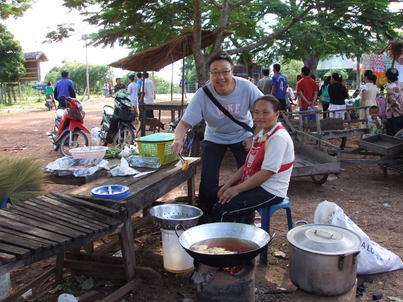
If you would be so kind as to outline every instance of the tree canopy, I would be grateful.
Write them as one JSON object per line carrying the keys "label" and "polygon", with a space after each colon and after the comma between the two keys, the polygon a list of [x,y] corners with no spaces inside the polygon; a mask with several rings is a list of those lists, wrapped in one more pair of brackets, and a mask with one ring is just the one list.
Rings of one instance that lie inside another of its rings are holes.
{"label": "tree canopy", "polygon": [[18,17],[22,16],[25,11],[29,8],[31,7],[33,1],[31,0],[13,0],[9,1],[1,1],[0,4],[0,16],[2,19],[6,19],[11,16]]}
{"label": "tree canopy", "polygon": [[20,77],[24,75],[25,71],[24,64],[25,59],[20,45],[18,41],[14,40],[14,36],[10,33],[4,25],[0,24],[0,82],[14,82],[18,81]]}

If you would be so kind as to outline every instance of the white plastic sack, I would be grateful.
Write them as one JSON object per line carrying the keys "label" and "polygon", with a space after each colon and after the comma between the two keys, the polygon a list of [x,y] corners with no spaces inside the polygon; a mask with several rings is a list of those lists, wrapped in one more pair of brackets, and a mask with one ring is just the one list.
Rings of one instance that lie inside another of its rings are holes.
{"label": "white plastic sack", "polygon": [[375,242],[370,240],[369,236],[364,233],[364,231],[353,222],[335,202],[323,201],[316,208],[314,216],[314,224],[329,224],[346,228],[354,232],[359,235],[362,241],[360,252],[357,258],[357,274],[373,274],[396,270],[403,268],[403,263],[399,256],[381,246]]}
{"label": "white plastic sack", "polygon": [[134,175],[140,173],[140,172],[130,167],[127,161],[123,156],[121,159],[120,165],[114,168],[110,171],[113,177],[114,176],[123,176]]}

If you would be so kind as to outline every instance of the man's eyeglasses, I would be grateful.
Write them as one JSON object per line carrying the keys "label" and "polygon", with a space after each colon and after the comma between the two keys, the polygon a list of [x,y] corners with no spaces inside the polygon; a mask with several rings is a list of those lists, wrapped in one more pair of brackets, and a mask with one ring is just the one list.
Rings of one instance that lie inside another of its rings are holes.
{"label": "man's eyeglasses", "polygon": [[213,71],[209,71],[210,75],[214,77],[224,76],[224,77],[229,75],[231,71],[232,70],[224,70],[226,71],[217,72]]}

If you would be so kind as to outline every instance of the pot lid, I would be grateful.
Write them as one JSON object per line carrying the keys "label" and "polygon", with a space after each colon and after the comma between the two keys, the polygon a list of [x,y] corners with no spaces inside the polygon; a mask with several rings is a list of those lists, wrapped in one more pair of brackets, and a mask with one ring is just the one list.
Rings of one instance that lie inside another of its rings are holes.
{"label": "pot lid", "polygon": [[359,252],[361,244],[361,239],[357,234],[349,230],[338,226],[317,224],[308,224],[292,228],[287,234],[287,241],[294,246],[308,252],[326,255],[334,255],[349,254]]}

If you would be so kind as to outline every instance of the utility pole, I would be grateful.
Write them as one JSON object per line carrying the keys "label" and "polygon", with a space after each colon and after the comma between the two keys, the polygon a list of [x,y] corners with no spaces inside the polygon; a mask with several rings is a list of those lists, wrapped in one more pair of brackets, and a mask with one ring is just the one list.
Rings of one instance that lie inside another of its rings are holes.
{"label": "utility pole", "polygon": [[82,35],[82,38],[85,42],[85,51],[86,75],[86,87],[84,93],[84,95],[87,95],[88,100],[90,97],[90,92],[89,77],[88,60],[88,55],[87,40],[89,37],[89,35]]}

